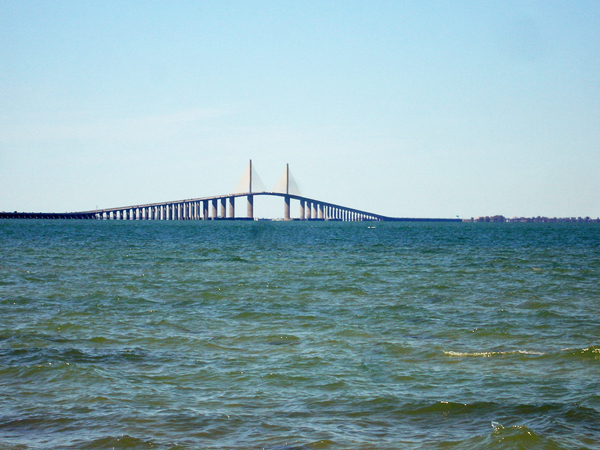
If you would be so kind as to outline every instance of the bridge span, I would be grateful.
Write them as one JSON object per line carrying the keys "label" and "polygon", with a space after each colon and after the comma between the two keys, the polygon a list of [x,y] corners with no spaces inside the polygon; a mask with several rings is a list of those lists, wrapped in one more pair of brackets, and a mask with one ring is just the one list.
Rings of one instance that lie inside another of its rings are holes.
{"label": "bridge span", "polygon": [[[271,196],[284,198],[284,209],[283,220],[368,221],[462,221],[458,219],[401,218],[386,216],[343,206],[306,197],[290,191],[290,181],[289,164],[283,174],[284,187],[281,191],[253,191],[252,160],[242,180],[247,179],[247,191],[229,194],[165,202],[144,204],[122,207],[99,209],[81,212],[59,213],[0,212],[0,218],[41,219],[76,219],[101,220],[254,220],[254,196]],[[242,216],[236,216],[236,199],[246,197],[246,214]],[[294,219],[291,214],[291,200],[299,201],[299,215]]]}
{"label": "bridge span", "polygon": [[[87,211],[80,214],[94,216],[89,218],[105,220],[231,220],[254,220],[254,196],[272,196],[284,198],[284,211],[283,220],[301,220],[378,221],[394,219],[388,217],[356,209],[321,201],[297,195],[263,191],[265,192],[257,192],[239,193],[168,202],[138,205],[121,208],[115,208]],[[246,197],[246,216],[236,216],[236,199]],[[291,199],[299,202],[299,216],[293,219],[291,215]]]}

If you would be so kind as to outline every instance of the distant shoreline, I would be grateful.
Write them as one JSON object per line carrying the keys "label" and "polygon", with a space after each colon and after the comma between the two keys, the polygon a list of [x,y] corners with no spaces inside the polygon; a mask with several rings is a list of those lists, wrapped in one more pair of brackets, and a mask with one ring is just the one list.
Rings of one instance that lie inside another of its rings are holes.
{"label": "distant shoreline", "polygon": [[536,217],[519,217],[507,218],[500,215],[494,216],[484,216],[468,219],[463,219],[463,222],[481,222],[504,223],[600,223],[600,218],[593,219],[589,217],[545,217],[540,216]]}

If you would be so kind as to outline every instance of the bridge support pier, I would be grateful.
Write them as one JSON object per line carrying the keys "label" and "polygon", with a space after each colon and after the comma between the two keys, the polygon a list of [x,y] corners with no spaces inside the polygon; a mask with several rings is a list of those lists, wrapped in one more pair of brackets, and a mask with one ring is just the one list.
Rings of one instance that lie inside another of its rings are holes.
{"label": "bridge support pier", "polygon": [[228,197],[229,208],[229,212],[228,216],[233,219],[234,217],[235,219],[235,197]]}
{"label": "bridge support pier", "polygon": [[304,200],[300,200],[300,220],[305,220],[305,212],[304,214],[305,206],[305,202]]}
{"label": "bridge support pier", "polygon": [[218,206],[218,199],[214,198],[216,199],[212,199],[211,204],[212,202],[211,215],[211,219],[213,220],[217,219],[218,214],[217,210]]}
{"label": "bridge support pier", "polygon": [[284,198],[284,220],[287,221],[291,220],[290,209],[290,197],[286,195]]}
{"label": "bridge support pier", "polygon": [[253,214],[253,195],[248,195],[247,198],[247,218],[249,219],[253,219],[254,215]]}
{"label": "bridge support pier", "polygon": [[227,217],[226,210],[226,200],[228,200],[224,197],[220,199],[221,207],[220,211],[221,211],[219,218],[223,219]]}

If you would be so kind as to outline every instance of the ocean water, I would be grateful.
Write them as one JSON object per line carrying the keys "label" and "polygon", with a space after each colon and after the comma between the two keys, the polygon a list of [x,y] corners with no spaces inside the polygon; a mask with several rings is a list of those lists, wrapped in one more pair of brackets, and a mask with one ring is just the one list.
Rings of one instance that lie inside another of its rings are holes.
{"label": "ocean water", "polygon": [[549,224],[270,222],[153,222],[0,220],[0,449],[530,449],[600,449],[600,226],[596,224]]}

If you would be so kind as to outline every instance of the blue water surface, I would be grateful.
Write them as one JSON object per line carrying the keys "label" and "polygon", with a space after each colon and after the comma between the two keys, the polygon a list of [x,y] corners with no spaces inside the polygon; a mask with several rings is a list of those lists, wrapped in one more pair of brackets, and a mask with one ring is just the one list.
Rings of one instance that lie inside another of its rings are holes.
{"label": "blue water surface", "polygon": [[558,224],[267,222],[184,222],[0,220],[0,449],[384,449],[600,449],[600,224]]}

